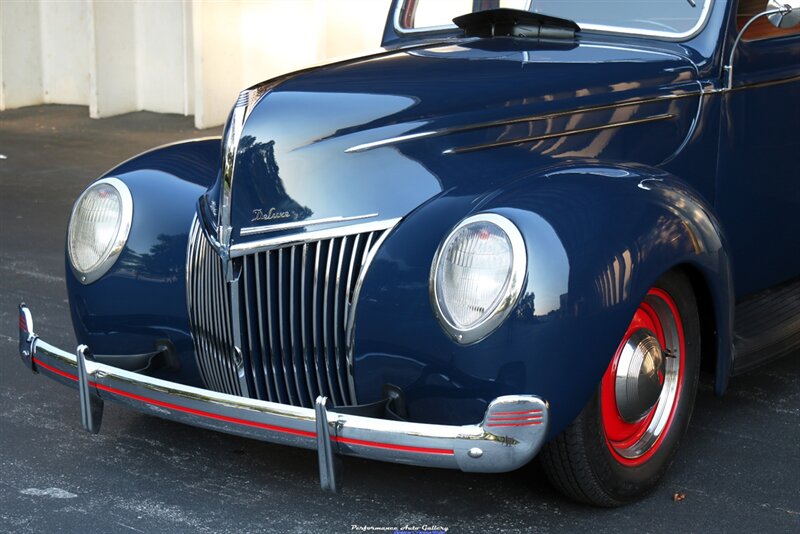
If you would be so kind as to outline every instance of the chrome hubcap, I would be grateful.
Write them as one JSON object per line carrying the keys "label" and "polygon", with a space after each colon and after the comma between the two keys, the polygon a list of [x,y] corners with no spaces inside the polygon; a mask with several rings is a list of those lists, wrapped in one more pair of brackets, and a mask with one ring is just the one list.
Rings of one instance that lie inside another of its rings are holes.
{"label": "chrome hubcap", "polygon": [[657,402],[663,389],[665,360],[661,346],[655,334],[646,328],[642,328],[633,333],[627,340],[620,353],[615,380],[615,390],[617,406],[621,418],[628,423],[634,423],[643,419]]}

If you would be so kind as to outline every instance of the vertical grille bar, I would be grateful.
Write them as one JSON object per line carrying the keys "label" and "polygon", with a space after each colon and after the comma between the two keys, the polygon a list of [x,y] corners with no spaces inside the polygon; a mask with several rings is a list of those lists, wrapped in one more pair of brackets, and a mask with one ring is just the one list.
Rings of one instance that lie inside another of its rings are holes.
{"label": "vertical grille bar", "polygon": [[322,253],[322,241],[316,243],[313,284],[312,307],[313,356],[314,362],[314,366],[317,372],[320,394],[330,398],[331,394],[324,379],[325,373],[324,365],[320,365],[320,359],[322,358],[320,312],[319,308],[320,292],[320,260]]}
{"label": "vertical grille bar", "polygon": [[270,323],[264,305],[266,297],[265,277],[266,253],[254,254],[256,294],[255,305],[257,311],[259,342],[259,351],[261,355],[262,362],[261,362],[266,384],[268,391],[269,399],[279,399],[277,383],[272,367],[271,358],[271,348],[268,335],[265,331]]}
{"label": "vertical grille bar", "polygon": [[[352,308],[374,250],[382,241],[394,221],[384,227],[300,243],[295,242],[242,256],[241,275],[232,284],[225,281],[222,260],[206,239],[200,224],[195,220],[191,229],[187,257],[187,298],[190,321],[199,370],[204,383],[211,389],[236,395],[249,394],[253,397],[296,406],[312,406],[318,395],[328,396],[335,405],[349,405],[355,402],[350,356],[353,321]],[[236,341],[240,346],[246,380],[241,380],[235,357]]]}
{"label": "vertical grille bar", "polygon": [[353,282],[357,277],[357,271],[355,274],[356,278],[354,278],[354,269],[359,243],[361,236],[360,234],[356,234],[354,240],[349,262],[349,266],[346,285],[345,287],[347,292],[346,297],[344,317],[344,324],[347,325],[349,317],[352,300],[352,294]]}
{"label": "vertical grille bar", "polygon": [[269,388],[268,377],[259,370],[263,368],[262,353],[260,349],[259,323],[256,316],[258,308],[255,304],[255,293],[246,289],[254,285],[253,281],[257,275],[257,256],[253,255],[243,258],[243,286],[241,292],[244,298],[245,322],[244,330],[247,340],[246,349],[250,357],[244,359],[248,364],[251,377],[253,381],[257,398],[264,399],[269,399]]}
{"label": "vertical grille bar", "polygon": [[277,289],[277,295],[278,299],[276,312],[271,319],[275,322],[275,328],[277,331],[278,345],[277,349],[273,354],[273,361],[282,363],[281,367],[284,381],[287,400],[287,404],[297,405],[298,399],[292,390],[293,384],[290,368],[292,364],[286,353],[286,336],[285,329],[286,315],[284,306],[285,300],[286,285],[284,278],[284,249],[277,249],[277,278],[276,285],[269,284],[270,290]]}
{"label": "vertical grille bar", "polygon": [[263,295],[267,302],[267,323],[269,330],[269,357],[272,368],[272,372],[275,377],[275,386],[278,391],[278,401],[286,404],[290,404],[283,368],[278,340],[279,335],[277,331],[280,325],[278,323],[278,315],[280,311],[277,307],[277,288],[280,282],[275,279],[277,275],[277,265],[276,258],[277,254],[273,251],[267,251],[264,255],[264,265],[267,278],[267,286],[266,291]]}
{"label": "vertical grille bar", "polygon": [[300,281],[300,313],[299,317],[300,329],[299,350],[303,363],[305,374],[309,405],[314,406],[315,401],[314,392],[319,390],[315,388],[316,378],[317,374],[314,366],[310,364],[309,352],[307,311],[308,287],[307,279],[309,274],[307,268],[309,248],[307,243],[303,243],[301,254]]}
{"label": "vertical grille bar", "polygon": [[340,239],[338,260],[335,274],[333,291],[334,295],[333,310],[333,315],[334,359],[336,366],[336,375],[340,394],[345,404],[348,399],[346,384],[346,356],[344,344],[344,338],[343,305],[346,294],[342,295],[343,290],[342,281],[342,270],[347,249],[348,239],[346,235]]}
{"label": "vertical grille bar", "polygon": [[323,304],[322,308],[323,316],[322,320],[323,330],[323,341],[324,367],[332,400],[334,404],[338,405],[343,402],[340,393],[335,386],[335,368],[332,363],[332,357],[330,354],[333,348],[331,326],[329,326],[333,323],[330,294],[331,290],[331,273],[335,243],[334,238],[328,241],[328,249],[323,290]]}
{"label": "vertical grille bar", "polygon": [[297,393],[298,403],[304,406],[310,407],[314,404],[304,404],[308,394],[305,388],[304,369],[305,364],[299,351],[300,346],[299,339],[299,309],[299,283],[297,274],[299,266],[296,260],[299,247],[294,245],[290,250],[288,277],[288,283],[290,288],[288,302],[289,306],[288,313],[289,320],[288,323],[289,329],[288,334],[289,352],[288,356],[291,362],[291,367]]}
{"label": "vertical grille bar", "polygon": [[320,368],[319,361],[320,354],[319,345],[319,308],[318,304],[319,300],[319,258],[322,253],[322,242],[318,241],[314,245],[314,272],[312,273],[311,312],[311,357],[314,364],[313,366],[317,376],[317,387],[320,394],[328,397],[331,393],[326,389],[325,378],[325,370]]}

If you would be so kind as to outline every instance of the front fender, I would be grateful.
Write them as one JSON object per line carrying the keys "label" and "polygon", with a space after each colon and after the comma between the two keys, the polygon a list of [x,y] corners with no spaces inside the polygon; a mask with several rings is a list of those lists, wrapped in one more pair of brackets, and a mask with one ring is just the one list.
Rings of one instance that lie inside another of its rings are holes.
{"label": "front fender", "polygon": [[[354,352],[359,402],[368,402],[379,396],[382,385],[389,382],[404,389],[413,419],[434,422],[460,423],[474,419],[494,396],[513,393],[534,393],[551,402],[551,435],[555,435],[574,419],[594,392],[642,298],[660,276],[672,268],[683,265],[695,271],[705,283],[714,305],[718,350],[717,383],[723,389],[730,370],[732,290],[730,268],[723,233],[710,208],[690,187],[675,177],[657,170],[636,166],[605,167],[597,164],[557,169],[518,180],[508,187],[474,199],[453,190],[425,205],[398,226],[377,255],[366,278],[357,309]],[[502,326],[483,341],[470,346],[458,346],[442,331],[431,310],[428,285],[431,262],[438,244],[461,218],[480,211],[499,212],[516,223],[524,235],[529,261],[526,285],[515,309]]]}
{"label": "front fender", "polygon": [[84,286],[74,275],[67,258],[66,263],[66,277],[72,320],[78,342],[90,346],[95,354],[104,355],[106,363],[128,367],[130,363],[114,361],[114,355],[147,355],[168,345],[174,351],[181,374],[181,381],[199,384],[187,316],[185,273],[187,242],[198,199],[215,179],[220,167],[220,138],[211,138],[169,145],[147,152],[129,160],[106,173],[103,177],[115,176],[129,187],[133,200],[133,219],[129,237],[124,249],[111,269],[96,282]]}

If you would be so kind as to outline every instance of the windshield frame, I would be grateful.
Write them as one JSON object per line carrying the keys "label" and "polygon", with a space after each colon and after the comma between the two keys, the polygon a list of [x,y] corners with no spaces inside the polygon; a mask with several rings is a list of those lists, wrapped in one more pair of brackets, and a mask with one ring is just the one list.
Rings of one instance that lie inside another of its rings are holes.
{"label": "windshield frame", "polygon": [[[602,33],[640,37],[651,37],[661,40],[681,42],[690,40],[696,36],[702,31],[709,21],[711,12],[716,0],[708,0],[705,4],[696,24],[685,32],[673,32],[586,23],[577,22],[582,31],[588,31]],[[415,2],[419,0],[401,0],[395,3],[395,8],[392,16],[394,32],[400,37],[419,37],[429,34],[437,34],[446,33],[458,30],[458,27],[454,24],[416,28],[404,28],[401,22],[401,14],[410,2]]]}

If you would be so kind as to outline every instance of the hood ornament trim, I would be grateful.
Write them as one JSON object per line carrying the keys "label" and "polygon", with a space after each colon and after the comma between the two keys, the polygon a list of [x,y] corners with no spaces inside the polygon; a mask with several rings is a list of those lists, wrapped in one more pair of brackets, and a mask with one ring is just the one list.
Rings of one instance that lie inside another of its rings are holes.
{"label": "hood ornament trim", "polygon": [[242,132],[245,124],[250,114],[262,97],[287,78],[289,76],[283,76],[241,91],[232,110],[223,136],[222,159],[222,178],[219,194],[217,216],[217,229],[215,239],[212,240],[223,262],[225,278],[229,281],[233,280],[235,276],[233,271],[230,252],[231,235],[232,231],[231,222],[231,199],[235,170],[235,163]]}

